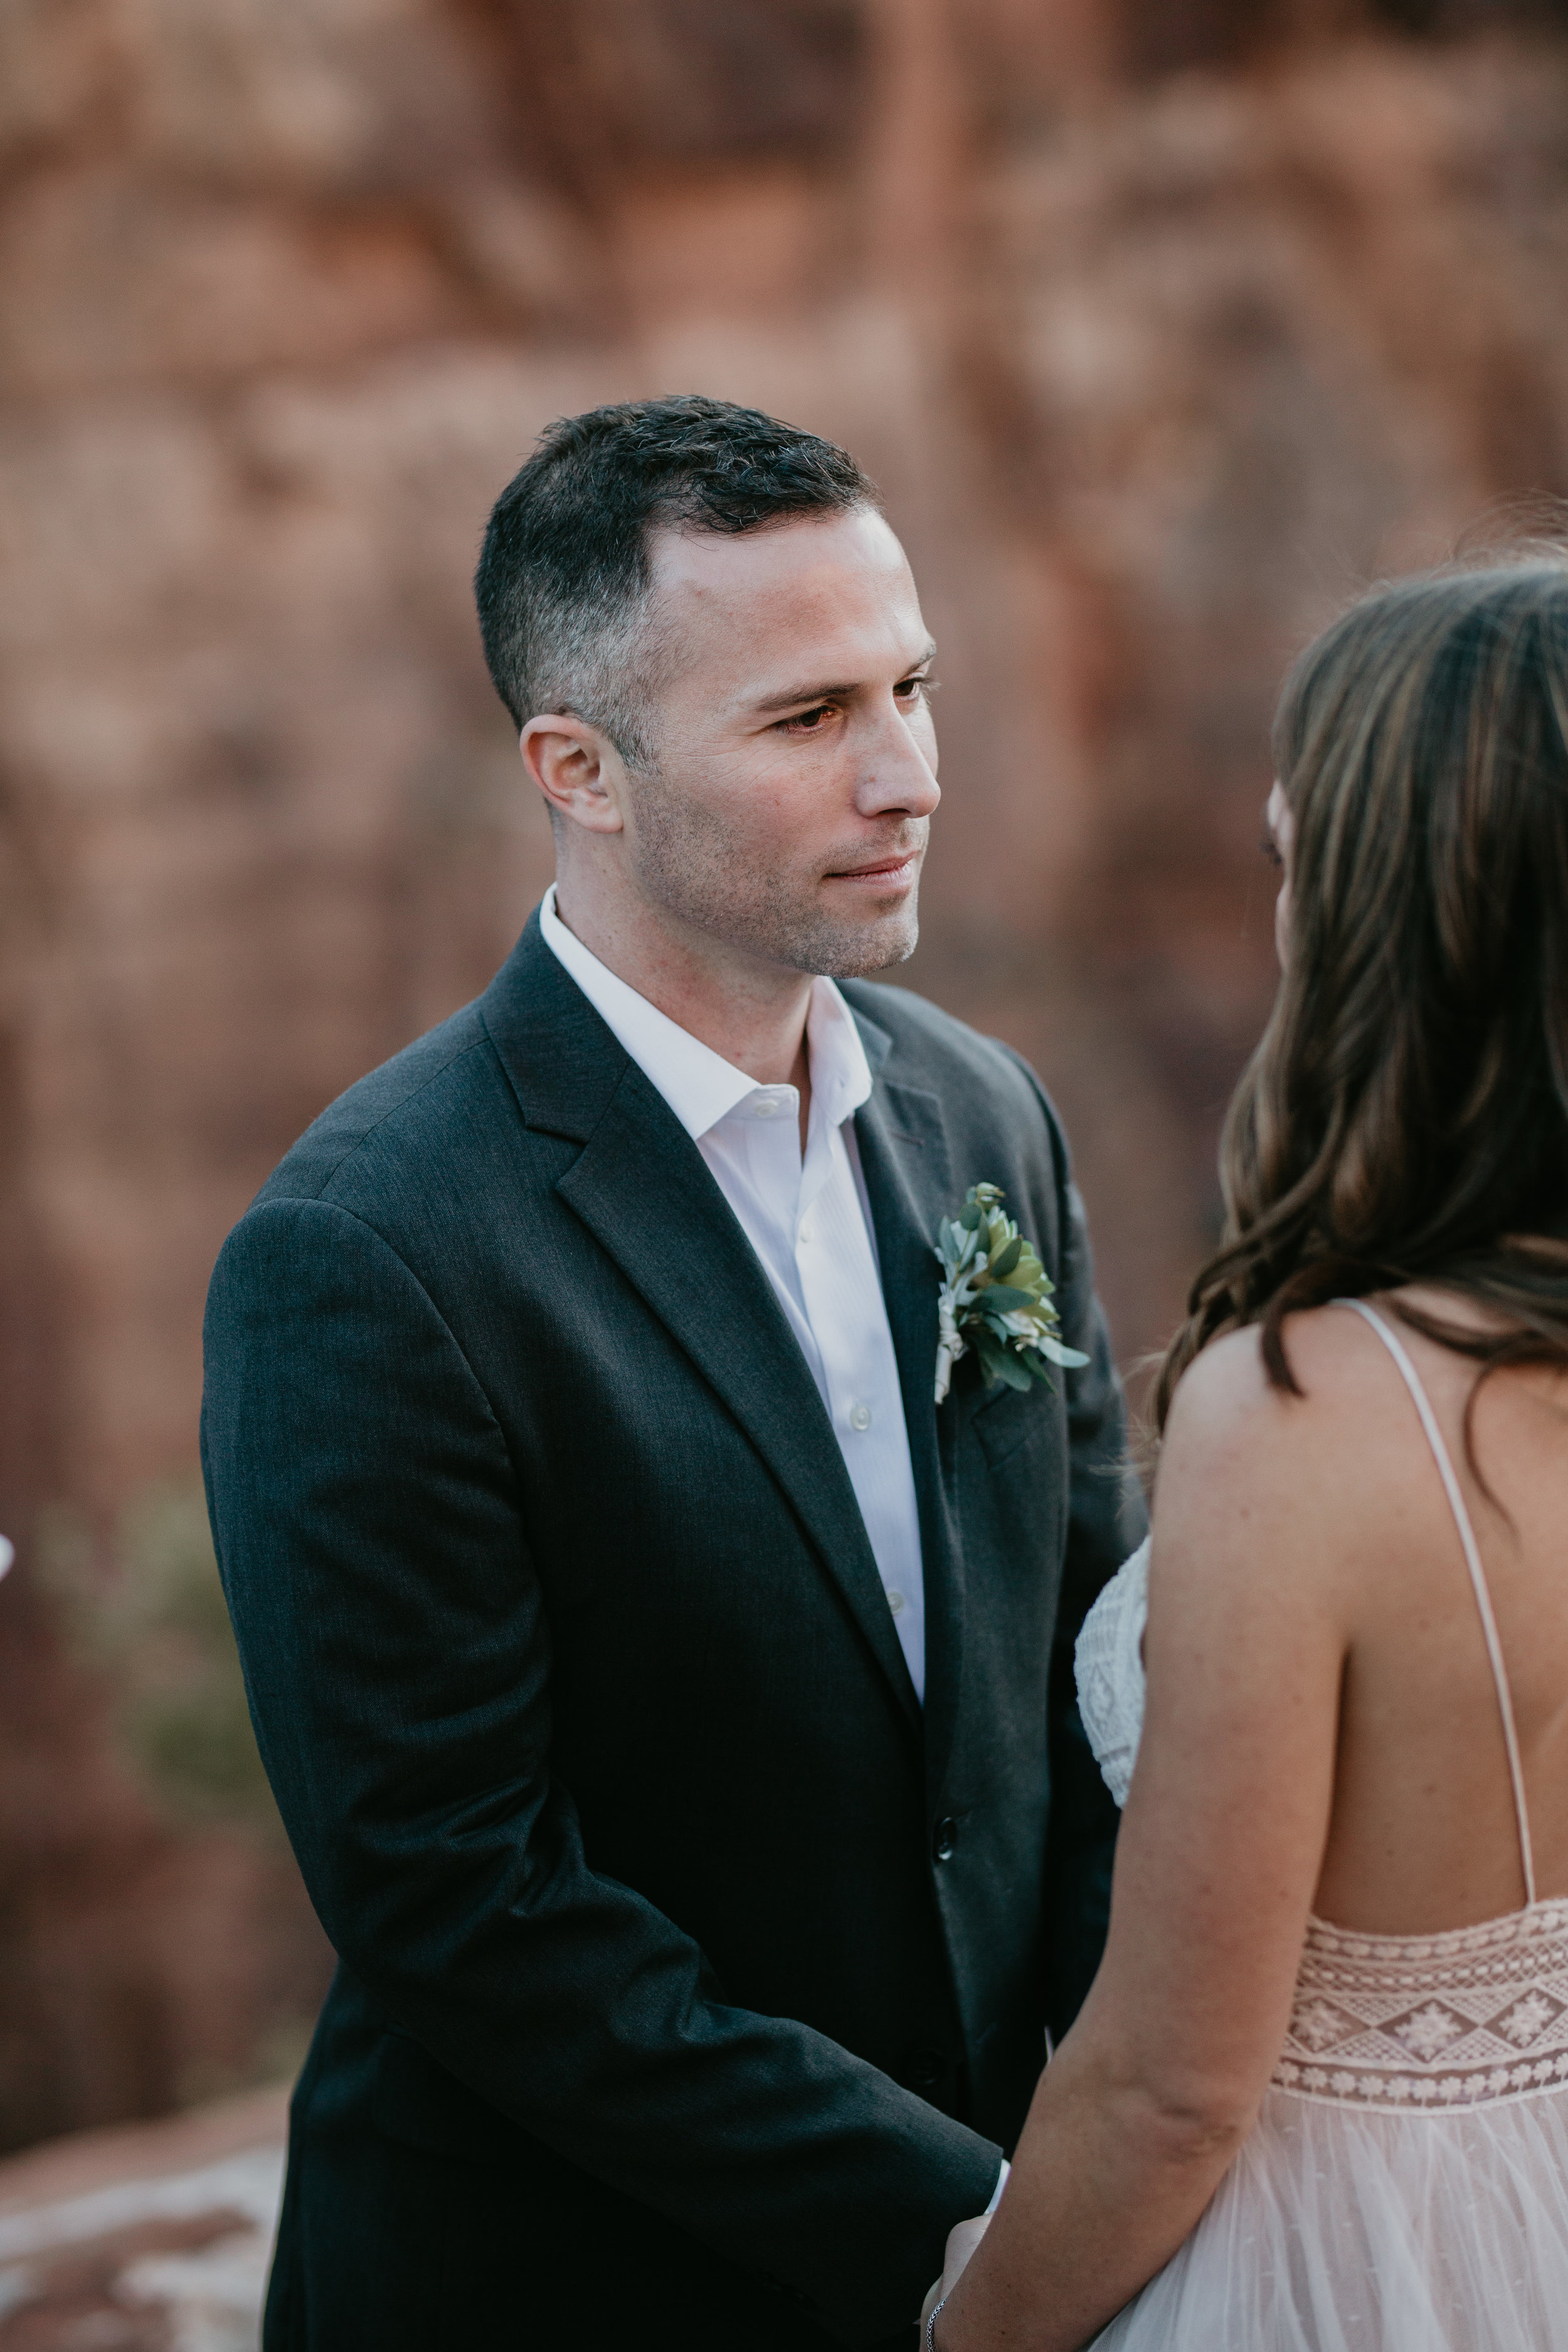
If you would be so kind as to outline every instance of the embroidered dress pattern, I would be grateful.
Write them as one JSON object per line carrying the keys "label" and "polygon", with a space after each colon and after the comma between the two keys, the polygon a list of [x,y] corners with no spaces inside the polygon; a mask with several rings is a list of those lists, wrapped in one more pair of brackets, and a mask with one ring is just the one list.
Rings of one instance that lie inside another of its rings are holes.
{"label": "embroidered dress pattern", "polygon": [[1309,1925],[1292,2020],[1272,2077],[1272,2087],[1301,2096],[1388,2111],[1480,2106],[1541,2094],[1568,2083],[1568,1901],[1552,1901],[1477,1926],[1417,1939],[1352,1934],[1314,1919]]}
{"label": "embroidered dress pattern", "polygon": [[1075,1673],[1081,1717],[1105,1783],[1119,1809],[1126,1805],[1142,1735],[1144,1696],[1142,1643],[1146,1625],[1150,1542],[1147,1538],[1108,1584],[1086,1617],[1075,1651]]}

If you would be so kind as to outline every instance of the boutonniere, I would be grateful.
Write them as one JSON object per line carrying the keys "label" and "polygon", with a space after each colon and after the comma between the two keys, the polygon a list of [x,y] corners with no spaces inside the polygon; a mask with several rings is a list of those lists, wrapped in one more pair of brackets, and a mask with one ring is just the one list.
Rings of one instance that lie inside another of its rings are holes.
{"label": "boutonniere", "polygon": [[972,1184],[958,1216],[941,1221],[935,1251],[943,1276],[939,1300],[940,1331],[934,1395],[939,1405],[948,1392],[952,1367],[973,1346],[980,1360],[987,1389],[1003,1383],[1025,1391],[1036,1379],[1052,1387],[1046,1361],[1070,1368],[1087,1365],[1089,1357],[1060,1341],[1060,1317],[1051,1302],[1054,1287],[1033,1247],[998,1207],[1005,1194],[993,1183]]}

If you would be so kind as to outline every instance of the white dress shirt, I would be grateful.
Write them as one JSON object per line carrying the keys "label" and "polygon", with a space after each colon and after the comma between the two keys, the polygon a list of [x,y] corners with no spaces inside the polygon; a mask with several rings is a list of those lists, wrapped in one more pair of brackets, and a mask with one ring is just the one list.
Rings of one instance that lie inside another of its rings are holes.
{"label": "white dress shirt", "polygon": [[765,1271],[822,1397],[849,1475],[915,1691],[924,1699],[924,1574],[917,1503],[899,1377],[852,1118],[871,1092],[871,1075],[852,1014],[831,980],[813,980],[806,1029],[812,1097],[805,1151],[800,1150],[799,1091],[791,1085],[761,1086],[669,1019],[594,956],[558,917],[553,885],[540,908],[543,940],[694,1139]]}

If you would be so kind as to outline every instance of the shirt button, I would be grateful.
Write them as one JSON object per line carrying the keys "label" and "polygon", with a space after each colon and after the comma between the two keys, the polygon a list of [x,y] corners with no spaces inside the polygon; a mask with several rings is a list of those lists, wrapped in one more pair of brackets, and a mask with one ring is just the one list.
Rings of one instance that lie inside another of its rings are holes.
{"label": "shirt button", "polygon": [[776,1115],[782,1108],[780,1101],[775,1096],[760,1096],[754,1100],[754,1115],[760,1118],[771,1118]]}
{"label": "shirt button", "polygon": [[890,1611],[895,1616],[902,1612],[906,1605],[905,1597],[900,1591],[891,1588],[887,1588],[887,1598]]}
{"label": "shirt button", "polygon": [[858,1432],[863,1432],[870,1425],[872,1415],[869,1408],[862,1402],[857,1402],[851,1407],[848,1417],[851,1427]]}

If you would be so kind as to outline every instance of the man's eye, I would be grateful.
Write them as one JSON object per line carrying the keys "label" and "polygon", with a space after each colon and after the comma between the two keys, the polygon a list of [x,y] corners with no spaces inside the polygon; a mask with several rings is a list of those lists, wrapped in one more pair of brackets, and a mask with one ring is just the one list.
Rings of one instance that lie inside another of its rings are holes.
{"label": "man's eye", "polygon": [[894,689],[897,696],[912,700],[925,697],[936,689],[936,678],[927,675],[902,679]]}
{"label": "man's eye", "polygon": [[833,706],[825,704],[798,714],[782,722],[786,729],[793,730],[798,729],[806,731],[817,731],[822,722],[832,714]]}

